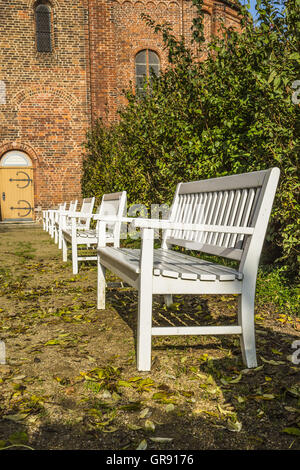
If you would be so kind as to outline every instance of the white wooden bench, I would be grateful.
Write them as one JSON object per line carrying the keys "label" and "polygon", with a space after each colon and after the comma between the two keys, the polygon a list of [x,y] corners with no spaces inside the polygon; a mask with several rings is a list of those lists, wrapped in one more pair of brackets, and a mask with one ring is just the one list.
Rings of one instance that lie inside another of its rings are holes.
{"label": "white wooden bench", "polygon": [[[170,212],[169,220],[133,219],[123,219],[124,222],[132,222],[132,227],[141,227],[141,250],[128,249],[105,246],[105,224],[113,219],[100,220],[99,230],[97,298],[97,308],[105,309],[105,268],[109,269],[130,285],[138,290],[137,363],[138,371],[148,371],[151,367],[151,338],[155,335],[199,335],[236,334],[240,336],[243,359],[248,369],[257,366],[255,339],[254,306],[257,270],[280,173],[278,167],[272,169],[187,183],[178,184]],[[171,303],[173,294],[189,294],[193,295],[210,294],[238,294],[238,316],[236,325],[224,326],[188,326],[152,327],[152,298],[154,293],[164,295],[166,303]],[[173,250],[176,245],[186,249],[236,260],[239,264],[237,269],[230,268]],[[162,248],[153,249],[154,229],[163,228]]]}
{"label": "white wooden bench", "polygon": [[45,229],[51,236],[53,239],[54,235],[54,227],[55,223],[57,220],[57,214],[62,211],[65,210],[67,202],[62,202],[64,203],[59,204],[57,208],[53,209],[50,209],[43,211],[43,217]]}
{"label": "white wooden bench", "polygon": [[[89,230],[94,208],[95,201],[95,197],[90,198],[83,198],[82,203],[80,210],[72,212],[68,211],[61,211],[61,228],[60,232],[62,249],[63,253],[63,261],[67,261],[67,257],[68,243],[71,243],[73,265],[76,260],[76,254],[73,249],[74,245],[72,242],[72,233],[78,229],[83,230]],[[71,226],[69,225],[69,221],[71,221]]]}
{"label": "white wooden bench", "polygon": [[[87,254],[83,256],[78,256],[78,248],[83,245],[86,249],[93,250],[93,248],[97,248],[98,240],[98,234],[99,218],[107,216],[112,216],[118,219],[124,216],[126,209],[126,191],[108,194],[104,194],[96,214],[92,214],[91,212],[79,215],[70,213],[68,216],[71,221],[71,225],[68,227],[62,227],[63,260],[67,262],[67,242],[71,242],[72,252],[72,264],[73,274],[78,274],[78,262],[86,260],[97,260],[97,253]],[[106,243],[112,243],[117,247],[120,243],[120,235],[121,225],[119,222],[115,222],[107,227],[106,236]],[[96,229],[90,229],[90,222],[93,217],[96,221]],[[87,225],[84,227],[78,225],[78,221],[85,220]]]}
{"label": "white wooden bench", "polygon": [[75,200],[69,203],[69,207],[67,211],[65,209],[63,210],[58,210],[55,220],[54,225],[54,239],[55,243],[58,243],[58,248],[61,249],[62,247],[62,227],[66,228],[71,226],[71,221],[69,217],[68,218],[68,213],[72,213],[76,211],[78,202],[79,201]]}

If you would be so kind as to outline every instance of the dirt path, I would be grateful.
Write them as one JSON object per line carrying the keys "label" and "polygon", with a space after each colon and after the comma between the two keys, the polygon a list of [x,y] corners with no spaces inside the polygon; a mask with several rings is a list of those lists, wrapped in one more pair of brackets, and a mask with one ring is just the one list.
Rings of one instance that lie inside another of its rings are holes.
{"label": "dirt path", "polygon": [[[254,370],[246,370],[241,361],[238,337],[166,337],[153,339],[153,365],[151,373],[137,373],[135,365],[135,331],[137,304],[136,293],[130,289],[110,287],[107,297],[107,310],[96,310],[96,266],[92,263],[81,266],[79,275],[73,276],[70,261],[63,263],[61,253],[48,234],[39,227],[15,227],[0,226],[0,338],[6,346],[6,364],[0,365],[0,448],[25,449],[154,449],[196,450],[205,449],[299,449],[300,419],[299,366],[291,358],[293,341],[300,340],[299,322],[295,320],[284,322],[276,310],[267,305],[257,313],[257,343],[259,366]],[[193,298],[177,296],[171,309],[166,309],[159,298],[155,298],[155,322],[187,322],[191,317],[202,324],[236,322],[236,299],[232,296]],[[111,276],[110,282],[118,281]]]}

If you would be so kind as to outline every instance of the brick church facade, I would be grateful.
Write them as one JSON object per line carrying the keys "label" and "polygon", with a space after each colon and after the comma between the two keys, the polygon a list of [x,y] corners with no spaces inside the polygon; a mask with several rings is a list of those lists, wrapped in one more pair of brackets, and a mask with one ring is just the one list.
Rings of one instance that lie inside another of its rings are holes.
{"label": "brick church facade", "polygon": [[[170,22],[176,35],[183,35],[188,42],[191,38],[191,26],[195,11],[191,0],[41,0],[0,0],[0,172],[1,216],[3,220],[33,217],[33,208],[48,208],[64,200],[80,199],[81,164],[86,130],[92,125],[94,119],[100,116],[109,121],[116,119],[118,108],[124,104],[122,89],[136,85],[138,70],[146,70],[152,60],[161,70],[167,65],[167,56],[161,37],[145,24],[140,14],[146,13],[157,23]],[[205,34],[207,38],[218,32],[221,20],[225,20],[226,26],[239,27],[238,7],[227,1],[205,0]],[[31,187],[31,200],[25,195],[16,196],[17,201],[8,202],[10,187],[8,181],[19,188]]]}

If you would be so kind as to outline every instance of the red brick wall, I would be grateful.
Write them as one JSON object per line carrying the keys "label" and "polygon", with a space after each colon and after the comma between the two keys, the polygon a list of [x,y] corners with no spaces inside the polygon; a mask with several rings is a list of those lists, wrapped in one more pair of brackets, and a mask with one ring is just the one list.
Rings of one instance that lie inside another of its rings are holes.
{"label": "red brick wall", "polygon": [[52,9],[52,39],[53,51],[49,53],[36,52],[35,39],[34,0],[13,1],[0,0],[0,79],[6,83],[6,104],[0,105],[0,158],[6,150],[17,149],[26,151],[32,159],[34,167],[35,206],[48,207],[61,201],[81,197],[80,184],[82,144],[86,131],[90,121],[88,26],[87,4],[85,0],[54,0],[50,2]]}
{"label": "red brick wall", "polygon": [[[191,40],[191,26],[195,11],[190,0],[49,0],[52,13],[52,39],[53,51],[49,53],[36,52],[34,10],[35,0],[0,0],[0,80],[4,81],[6,88],[6,103],[0,103],[0,158],[7,150],[16,149],[26,151],[34,163],[35,206],[49,207],[62,201],[81,197],[80,185],[82,150],[81,145],[92,119],[99,116],[109,121],[117,119],[117,109],[125,103],[121,90],[135,84],[135,54],[143,49],[153,49],[159,55],[162,69],[167,65],[167,55],[163,48],[162,38],[146,25],[140,14],[147,13],[157,23],[170,22],[176,35],[184,34],[187,41]],[[218,31],[221,18],[225,18],[226,24],[238,27],[237,12],[226,3],[205,0],[205,33],[208,37]]]}
{"label": "red brick wall", "polygon": [[[167,65],[167,53],[163,49],[163,42],[161,36],[154,33],[141,17],[142,12],[148,15],[157,23],[167,22],[171,24],[174,32],[178,37],[183,34],[187,42],[191,45],[192,36],[191,25],[196,13],[196,9],[190,0],[90,0],[90,15],[91,55],[91,79],[93,110],[93,116],[101,116],[106,120],[112,120],[116,118],[117,109],[124,104],[125,100],[122,95],[122,90],[135,83],[135,54],[142,49],[151,49],[157,52],[160,58],[162,69]],[[204,31],[207,39],[213,34],[218,34],[220,27],[220,22],[223,18],[227,26],[239,27],[237,10],[220,1],[205,0]],[[205,58],[205,50],[200,52],[200,58]],[[193,49],[196,53],[196,44]]]}

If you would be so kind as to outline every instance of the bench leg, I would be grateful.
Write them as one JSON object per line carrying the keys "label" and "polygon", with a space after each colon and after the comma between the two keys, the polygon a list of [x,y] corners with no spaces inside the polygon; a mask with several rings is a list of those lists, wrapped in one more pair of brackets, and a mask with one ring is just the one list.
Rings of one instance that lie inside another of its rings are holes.
{"label": "bench leg", "polygon": [[243,293],[239,295],[238,304],[238,315],[239,323],[242,327],[241,344],[242,353],[244,362],[248,368],[252,368],[257,366],[256,350],[255,335],[254,312],[254,306],[255,292],[251,289],[245,289]]}
{"label": "bench leg", "polygon": [[66,262],[67,262],[67,244],[66,240],[62,235],[62,245],[63,261]]}
{"label": "bench leg", "polygon": [[173,298],[172,294],[168,294],[164,295],[164,301],[166,306],[169,307],[173,304]]}
{"label": "bench leg", "polygon": [[100,264],[100,258],[98,254],[97,259],[97,309],[105,309],[105,296],[106,292],[105,291],[106,287],[105,276],[106,270],[104,266]]}
{"label": "bench leg", "polygon": [[58,248],[61,249],[62,247],[62,234],[61,229],[59,229],[58,236]]}
{"label": "bench leg", "polygon": [[138,307],[138,320],[137,343],[137,369],[140,371],[151,371],[151,345],[152,311],[152,293],[150,289],[148,290],[139,290]]}
{"label": "bench leg", "polygon": [[151,371],[151,359],[152,317],[152,304],[153,260],[153,249],[154,233],[153,229],[142,229],[142,235],[140,269],[138,293],[138,306],[137,341],[137,369],[140,371]]}
{"label": "bench leg", "polygon": [[72,262],[73,274],[78,274],[78,257],[76,237],[72,237]]}

